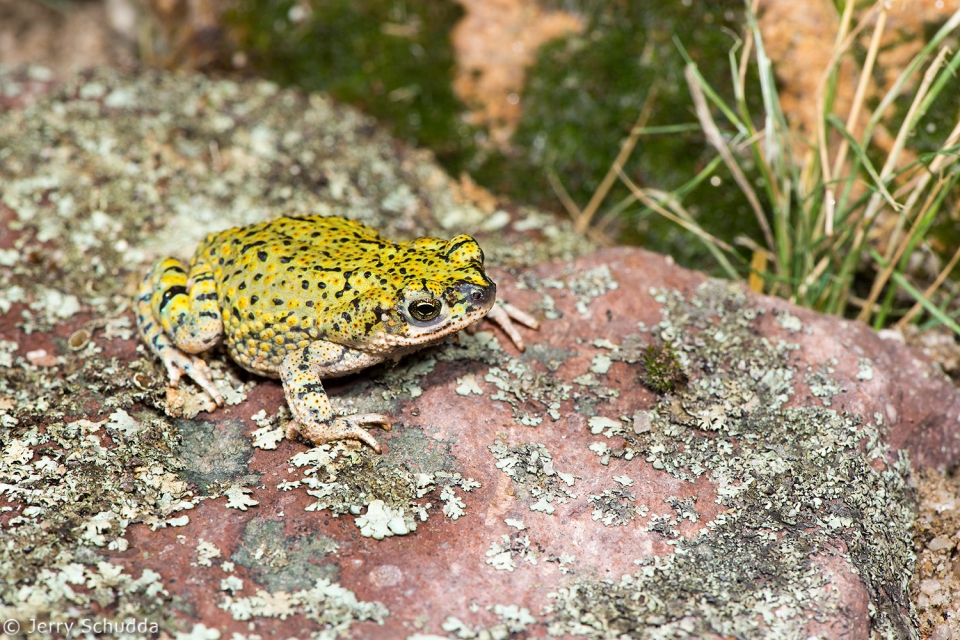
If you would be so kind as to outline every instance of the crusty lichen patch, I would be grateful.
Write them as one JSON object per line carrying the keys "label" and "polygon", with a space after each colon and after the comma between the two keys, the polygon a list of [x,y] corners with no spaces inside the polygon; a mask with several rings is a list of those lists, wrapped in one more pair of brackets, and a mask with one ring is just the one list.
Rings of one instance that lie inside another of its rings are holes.
{"label": "crusty lichen patch", "polygon": [[643,517],[648,510],[644,505],[636,505],[636,496],[623,486],[604,490],[600,495],[592,495],[588,497],[588,502],[593,510],[592,519],[601,521],[605,526],[624,526],[638,517]]}
{"label": "crusty lichen patch", "polygon": [[[496,604],[485,608],[493,613],[501,620],[497,624],[487,627],[476,625],[472,626],[453,616],[448,616],[440,627],[448,633],[462,639],[498,639],[505,638],[526,632],[528,626],[538,623],[536,617],[532,615],[529,609],[514,604],[508,605]],[[413,636],[407,640],[414,640]]]}
{"label": "crusty lichen patch", "polygon": [[449,444],[428,438],[420,427],[408,425],[391,439],[389,452],[383,455],[374,454],[354,441],[343,441],[319,446],[297,454],[290,459],[291,469],[300,474],[298,478],[285,480],[277,485],[281,490],[291,490],[306,486],[306,493],[317,499],[306,510],[327,510],[335,517],[348,514],[353,516],[362,535],[376,539],[411,533],[417,529],[418,522],[425,522],[436,504],[428,498],[437,491],[436,499],[443,503],[441,510],[445,516],[454,520],[465,514],[465,504],[456,493],[457,489],[468,492],[481,486],[479,482],[462,476],[456,469],[456,462],[449,452]]}
{"label": "crusty lichen patch", "polygon": [[556,510],[555,505],[569,502],[578,496],[569,489],[575,485],[576,476],[555,469],[552,456],[543,444],[532,442],[522,442],[509,447],[499,440],[488,447],[496,460],[496,467],[512,480],[511,486],[516,500],[528,503],[531,511],[537,511],[552,515]]}
{"label": "crusty lichen patch", "polygon": [[200,418],[189,420],[179,419],[174,422],[182,440],[176,451],[182,464],[181,474],[183,478],[197,485],[205,491],[212,491],[218,488],[228,486],[234,482],[255,483],[257,476],[248,472],[248,464],[253,452],[249,439],[243,434],[244,426],[240,421],[228,418],[215,422]]}
{"label": "crusty lichen patch", "polygon": [[293,615],[301,615],[320,624],[323,630],[311,636],[323,640],[349,636],[352,622],[367,620],[382,624],[388,613],[382,603],[360,601],[352,591],[321,577],[310,589],[301,589],[293,592],[281,591],[271,592],[261,589],[251,596],[225,595],[218,606],[232,615],[235,620],[244,621],[257,617],[285,619]]}
{"label": "crusty lichen patch", "polygon": [[[647,530],[662,532],[676,552],[664,558],[637,558],[641,571],[612,581],[580,576],[557,590],[547,611],[550,633],[632,638],[695,637],[710,633],[740,637],[786,638],[806,636],[804,625],[817,616],[842,616],[836,594],[812,558],[837,554],[857,570],[868,595],[874,630],[882,636],[909,637],[915,624],[906,589],[913,563],[910,528],[913,519],[910,496],[904,478],[909,466],[905,454],[893,455],[880,441],[881,417],[848,415],[817,405],[837,389],[826,366],[815,373],[819,389],[830,390],[806,406],[783,408],[797,374],[788,356],[797,348],[784,339],[762,337],[753,326],[764,310],[748,302],[738,288],[723,283],[707,283],[691,301],[675,293],[659,293],[658,299],[663,305],[663,322],[650,330],[651,338],[670,342],[691,383],[662,398],[630,428],[610,431],[623,437],[623,446],[590,446],[597,455],[645,460],[678,479],[692,481],[706,473],[717,487],[718,501],[725,509],[691,540],[677,534],[680,519],[699,520],[694,502],[674,500],[675,515],[651,520]],[[640,340],[633,339],[612,355],[629,361]]]}
{"label": "crusty lichen patch", "polygon": [[141,397],[131,380],[118,377],[127,367],[92,356],[80,363],[68,354],[62,367],[75,372],[67,375],[57,367],[37,368],[20,356],[11,357],[9,366],[0,366],[1,417],[4,427],[0,432],[0,570],[0,616],[26,623],[31,619],[68,624],[106,611],[121,617],[131,615],[172,632],[177,629],[169,611],[171,602],[157,573],[146,570],[137,578],[109,560],[110,553],[127,551],[126,529],[137,521],[155,528],[186,525],[198,498],[179,474],[183,466],[177,455],[180,443],[176,428],[162,416],[148,411],[132,414],[121,408],[109,409],[97,419],[80,418],[84,404],[135,406],[132,397]]}
{"label": "crusty lichen patch", "polygon": [[319,579],[336,580],[339,568],[335,563],[320,564],[324,557],[337,551],[340,545],[331,538],[318,534],[299,536],[287,536],[283,534],[283,523],[255,517],[248,522],[241,536],[240,546],[229,559],[236,564],[245,566],[258,583],[266,587],[269,592],[284,591],[288,592],[312,587]]}

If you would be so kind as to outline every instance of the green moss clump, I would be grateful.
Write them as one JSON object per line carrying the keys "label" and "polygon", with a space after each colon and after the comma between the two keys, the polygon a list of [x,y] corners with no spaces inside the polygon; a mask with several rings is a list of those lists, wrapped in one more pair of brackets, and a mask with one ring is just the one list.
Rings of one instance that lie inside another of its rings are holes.
{"label": "green moss clump", "polygon": [[643,370],[640,376],[642,383],[648,388],[658,394],[670,393],[686,385],[689,379],[682,368],[670,343],[647,346],[643,353]]}

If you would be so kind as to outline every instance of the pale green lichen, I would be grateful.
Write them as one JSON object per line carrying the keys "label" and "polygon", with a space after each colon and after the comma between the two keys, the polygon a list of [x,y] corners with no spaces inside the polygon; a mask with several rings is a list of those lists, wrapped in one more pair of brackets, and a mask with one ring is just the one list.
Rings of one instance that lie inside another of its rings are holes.
{"label": "pale green lichen", "polygon": [[464,396],[468,396],[472,394],[483,395],[483,390],[479,385],[474,374],[469,374],[459,378],[457,378],[457,385],[455,392],[459,395]]}
{"label": "pale green lichen", "polygon": [[530,510],[552,515],[556,512],[555,504],[562,504],[577,498],[577,494],[566,488],[574,485],[577,476],[554,469],[553,459],[546,447],[540,443],[522,442],[509,447],[499,439],[492,444],[488,447],[496,461],[496,467],[512,480],[512,486],[516,500],[529,503]]}
{"label": "pale green lichen", "polygon": [[361,535],[379,540],[396,535],[406,535],[416,530],[416,521],[411,519],[409,525],[406,520],[404,510],[400,508],[394,509],[386,506],[382,500],[374,500],[367,505],[367,512],[355,518],[355,524],[360,530]]}
{"label": "pale green lichen", "polygon": [[416,531],[418,522],[426,521],[433,504],[423,499],[439,490],[439,500],[445,503],[442,512],[454,521],[465,514],[466,505],[455,493],[456,486],[468,493],[481,484],[454,471],[455,461],[449,453],[449,445],[429,438],[418,428],[409,425],[391,439],[389,452],[383,455],[372,455],[355,442],[342,442],[319,446],[290,458],[291,469],[299,469],[302,476],[293,480],[283,480],[277,485],[284,491],[306,486],[306,493],[317,499],[306,510],[327,510],[335,517],[347,514],[353,515],[362,535],[379,540],[395,535],[404,535]]}
{"label": "pale green lichen", "polygon": [[208,567],[212,566],[212,559],[221,557],[221,550],[213,543],[200,538],[196,546],[197,558],[196,563],[192,563],[192,566],[203,566]]}
{"label": "pale green lichen", "polygon": [[[679,534],[681,520],[700,521],[694,499],[668,498],[675,514],[651,515],[645,529],[661,534],[676,551],[667,557],[637,558],[641,570],[614,581],[580,576],[558,588],[546,612],[549,634],[580,634],[596,638],[674,638],[717,634],[748,638],[790,638],[802,636],[812,616],[843,617],[835,589],[828,586],[816,556],[839,554],[858,574],[868,593],[874,630],[881,636],[910,637],[913,629],[912,610],[905,591],[912,566],[910,526],[913,516],[905,476],[909,467],[905,454],[892,454],[880,441],[880,424],[818,406],[782,407],[793,392],[795,345],[756,333],[752,324],[764,310],[748,303],[740,289],[711,281],[690,300],[669,292],[656,293],[663,306],[663,321],[649,330],[655,338],[671,342],[691,381],[684,389],[662,397],[653,408],[622,433],[623,446],[594,443],[589,448],[605,458],[643,459],[680,480],[692,482],[708,473],[724,510],[690,539]],[[628,362],[641,339],[630,339],[612,353]],[[825,367],[816,381],[829,386],[829,372]]]}
{"label": "pale green lichen", "polygon": [[228,577],[221,579],[220,586],[221,584],[221,590],[230,592],[231,595],[236,595],[236,593],[242,590],[244,585],[243,580],[235,576],[228,576]]}
{"label": "pale green lichen", "polygon": [[[2,510],[17,515],[6,518],[0,536],[0,571],[5,578],[0,586],[0,607],[7,618],[79,625],[83,619],[93,619],[95,611],[110,611],[110,621],[132,616],[172,632],[177,629],[169,612],[171,601],[157,575],[147,569],[137,580],[105,560],[102,552],[124,552],[130,547],[124,533],[134,521],[156,528],[175,526],[190,519],[181,513],[194,507],[197,497],[179,475],[183,465],[176,455],[180,443],[174,427],[162,417],[148,413],[141,415],[117,407],[104,420],[66,419],[66,415],[83,415],[77,407],[109,396],[115,405],[134,406],[129,398],[140,394],[128,380],[116,380],[123,366],[92,354],[64,378],[57,369],[37,368],[15,355],[7,375],[0,376],[0,397],[5,428],[0,433],[0,493],[7,505]],[[68,585],[84,585],[91,591],[78,591]]]}
{"label": "pale green lichen", "polygon": [[[563,377],[552,375],[566,360],[578,354],[573,350],[559,349],[542,344],[533,344],[521,358],[507,357],[495,362],[485,361],[492,365],[484,376],[484,380],[494,385],[498,390],[490,399],[510,404],[517,423],[523,426],[537,427],[548,417],[554,422],[561,419],[561,407],[564,402],[573,399],[577,413],[589,416],[597,414],[596,406],[618,396],[619,390],[604,386],[597,377],[607,375],[614,359],[607,353],[597,354],[591,362],[590,370],[572,380],[573,384],[564,381]],[[578,270],[571,266],[557,277],[540,278],[530,272],[517,273],[518,287],[537,291],[541,297],[540,306],[548,320],[561,317],[548,290],[557,289],[564,295],[573,295],[579,314],[586,316],[594,312],[592,303],[601,296],[619,287],[606,264],[592,269]],[[542,371],[531,360],[543,364],[548,371]]]}
{"label": "pale green lichen", "polygon": [[776,314],[776,321],[779,326],[791,333],[797,333],[803,329],[802,320],[786,311],[782,311]]}
{"label": "pale green lichen", "polygon": [[591,434],[598,435],[606,430],[605,436],[609,438],[614,435],[619,435],[623,430],[623,422],[602,416],[595,416],[588,419],[588,424]]}
{"label": "pale green lichen", "polygon": [[834,367],[838,364],[833,360],[826,366],[820,366],[817,371],[808,372],[804,376],[804,381],[813,396],[819,398],[825,407],[831,406],[833,398],[844,391],[838,382],[830,376],[834,371]]}
{"label": "pale green lichen", "polygon": [[382,625],[388,613],[383,604],[358,600],[354,592],[326,579],[320,579],[310,588],[291,592],[283,591],[269,592],[261,589],[251,596],[226,595],[218,606],[229,613],[236,620],[245,621],[256,617],[285,619],[293,615],[301,615],[320,624],[322,629],[310,635],[317,640],[331,640],[349,635],[350,626],[355,621],[370,620]]}
{"label": "pale green lichen", "polygon": [[256,506],[260,503],[248,495],[252,493],[251,489],[237,485],[232,485],[223,492],[227,498],[226,507],[246,511],[248,507]]}
{"label": "pale green lichen", "polygon": [[560,378],[535,369],[519,358],[510,358],[504,367],[491,367],[484,376],[484,380],[494,385],[499,390],[490,396],[492,400],[508,403],[513,409],[514,416],[519,424],[527,426],[538,426],[542,421],[545,414],[554,421],[559,420],[561,403],[569,398],[573,386],[562,382]]}
{"label": "pale green lichen", "polygon": [[529,609],[514,604],[508,605],[497,604],[487,608],[500,618],[500,622],[490,627],[476,626],[472,627],[454,616],[448,616],[441,625],[441,629],[449,633],[455,634],[456,638],[468,640],[505,640],[512,636],[526,632],[529,625],[537,624],[537,619],[531,613]]}
{"label": "pale green lichen", "polygon": [[643,517],[649,509],[644,505],[636,505],[636,496],[622,487],[616,488],[608,489],[598,495],[589,495],[587,501],[593,510],[592,519],[601,521],[606,526],[623,526],[638,517]]}
{"label": "pale green lichen", "polygon": [[536,544],[533,548],[529,536],[517,534],[510,535],[502,535],[498,541],[491,542],[489,549],[486,553],[486,563],[492,566],[495,570],[512,572],[516,569],[518,560],[523,560],[532,565],[536,565],[541,551]]}

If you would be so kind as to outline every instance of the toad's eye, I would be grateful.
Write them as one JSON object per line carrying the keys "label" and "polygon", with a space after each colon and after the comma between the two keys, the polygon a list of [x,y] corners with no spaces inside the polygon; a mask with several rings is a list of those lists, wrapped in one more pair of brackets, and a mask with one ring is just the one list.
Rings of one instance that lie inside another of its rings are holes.
{"label": "toad's eye", "polygon": [[409,314],[415,319],[424,322],[437,318],[440,313],[442,305],[439,300],[433,299],[423,299],[412,302],[408,307]]}

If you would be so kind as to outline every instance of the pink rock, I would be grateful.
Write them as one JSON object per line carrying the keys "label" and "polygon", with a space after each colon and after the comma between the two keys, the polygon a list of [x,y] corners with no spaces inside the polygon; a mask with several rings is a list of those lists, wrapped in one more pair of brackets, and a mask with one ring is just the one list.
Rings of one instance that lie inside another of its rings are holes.
{"label": "pink rock", "polygon": [[[921,465],[950,465],[957,453],[952,438],[960,405],[956,392],[930,365],[902,345],[882,341],[864,327],[796,308],[780,300],[743,294],[729,283],[707,281],[643,250],[604,250],[573,263],[538,266],[523,281],[499,275],[504,298],[532,309],[550,294],[563,317],[545,321],[539,334],[527,332],[528,353],[492,352],[493,364],[455,358],[458,351],[476,353],[476,339],[419,357],[439,357],[433,372],[418,381],[423,395],[398,403],[394,433],[378,434],[387,452],[381,457],[360,449],[362,474],[340,473],[392,506],[399,506],[367,477],[400,477],[406,472],[454,471],[483,484],[469,492],[451,489],[466,513],[455,520],[443,516],[437,489],[416,502],[432,502],[428,519],[409,534],[376,541],[361,537],[352,515],[303,510],[312,502],[301,487],[279,493],[276,485],[302,476],[289,473],[289,458],[310,448],[284,440],[275,451],[255,451],[249,469],[264,475],[250,496],[260,504],[243,512],[223,508],[223,501],[207,502],[191,513],[191,530],[216,543],[225,558],[252,555],[247,546],[266,544],[263,558],[322,535],[337,541],[339,552],[299,561],[321,566],[363,601],[382,603],[389,612],[381,625],[361,621],[352,628],[362,637],[395,638],[418,632],[442,635],[499,626],[542,638],[546,631],[613,637],[665,626],[678,637],[762,636],[771,633],[869,636],[868,602],[878,610],[875,625],[900,633],[911,627],[904,593],[892,588],[910,571],[909,505],[898,450],[904,449]],[[151,532],[139,526],[130,530],[139,552],[128,559],[133,571],[148,567],[180,578],[167,588],[197,605],[193,618],[228,632],[248,629],[213,603],[223,600],[220,568],[189,568],[192,546],[166,543],[177,531]],[[690,378],[685,389],[659,397],[638,382],[637,346],[667,332]],[[263,381],[244,405],[211,415],[214,420],[278,409],[283,400],[276,382]],[[235,566],[245,588],[237,596],[253,596],[270,572],[253,561]],[[297,633],[305,622],[295,614],[285,620],[254,618],[256,632]],[[351,388],[370,388],[367,375],[327,385],[332,396],[363,400]],[[244,538],[252,523],[275,523],[273,538]],[[636,435],[630,421],[637,412],[654,412],[649,429]],[[532,287],[532,276],[564,281],[564,288]],[[468,375],[484,393],[456,394]],[[641,334],[637,322],[653,329],[663,318],[664,299],[672,322]],[[558,420],[551,420],[545,403],[559,398]],[[537,427],[520,425],[517,418],[543,418]]]}

